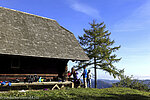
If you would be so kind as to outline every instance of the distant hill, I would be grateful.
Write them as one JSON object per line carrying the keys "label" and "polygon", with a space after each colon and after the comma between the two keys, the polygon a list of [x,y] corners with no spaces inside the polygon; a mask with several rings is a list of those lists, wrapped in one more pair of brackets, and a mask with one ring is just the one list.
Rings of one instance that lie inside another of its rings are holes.
{"label": "distant hill", "polygon": [[115,83],[119,82],[119,80],[110,80],[104,79],[100,79],[100,80],[105,82],[108,83],[112,84]]}
{"label": "distant hill", "polygon": [[143,81],[144,84],[149,84],[150,82],[150,80],[149,80],[138,80],[142,82]]}
{"label": "distant hill", "polygon": [[[101,80],[97,80],[97,88],[101,89],[102,88],[108,88],[112,87],[112,84],[107,82],[105,82]],[[96,87],[95,86],[95,82],[96,81],[92,80],[92,88]]]}
{"label": "distant hill", "polygon": [[[98,79],[97,82],[97,88],[101,89],[102,88],[108,88],[112,87],[112,84],[115,83],[119,82],[119,80],[110,80],[102,79]],[[140,80],[138,81],[143,81],[144,84],[149,84],[150,82],[150,80]],[[93,78],[92,81],[91,87],[94,88],[95,86],[95,82]],[[81,79],[81,81],[82,81],[82,80]],[[150,89],[150,86],[149,87]]]}
{"label": "distant hill", "polygon": [[[98,79],[97,82],[97,88],[101,89],[102,88],[108,88],[112,87],[112,83],[115,83],[120,81],[118,80],[108,80]],[[93,78],[91,82],[91,87],[94,88],[95,86],[95,82]],[[82,82],[84,81],[82,80],[81,80]]]}

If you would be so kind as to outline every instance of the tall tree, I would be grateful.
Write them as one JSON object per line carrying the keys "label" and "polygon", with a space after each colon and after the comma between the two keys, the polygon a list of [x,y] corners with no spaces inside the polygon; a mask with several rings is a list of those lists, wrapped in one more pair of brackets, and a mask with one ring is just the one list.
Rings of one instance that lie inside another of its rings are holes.
{"label": "tall tree", "polygon": [[79,62],[79,68],[82,68],[83,65],[89,66],[90,64],[95,71],[95,88],[97,88],[97,69],[101,69],[107,72],[109,72],[110,76],[111,74],[115,77],[113,78],[116,78],[116,76],[120,76],[120,75],[123,71],[124,70],[120,70],[115,67],[114,64],[115,63],[121,60],[121,58],[116,58],[117,56],[114,52],[120,48],[122,46],[118,46],[114,47],[112,46],[115,42],[115,41],[110,39],[110,37],[111,33],[107,30],[104,29],[106,29],[106,25],[105,27],[104,22],[100,23],[96,23],[94,20],[93,23],[90,23],[91,28],[89,29],[84,29],[84,33],[85,32],[83,36],[79,36],[79,41],[85,52],[88,56],[90,59],[90,61],[83,62]]}

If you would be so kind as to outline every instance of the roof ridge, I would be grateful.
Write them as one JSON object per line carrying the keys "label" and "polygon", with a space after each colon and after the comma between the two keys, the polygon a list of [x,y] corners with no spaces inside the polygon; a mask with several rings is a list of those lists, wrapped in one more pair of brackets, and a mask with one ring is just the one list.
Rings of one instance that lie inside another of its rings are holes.
{"label": "roof ridge", "polygon": [[34,16],[45,19],[55,21],[58,26],[67,31],[73,34],[72,32],[71,32],[67,29],[60,25],[56,20],[45,17],[38,15],[32,14],[22,11],[17,10],[4,7],[0,6],[0,10],[1,8],[4,9],[9,10],[21,13],[29,15]]}
{"label": "roof ridge", "polygon": [[4,7],[0,6],[0,9],[4,9],[13,11],[25,14],[37,17],[50,20],[57,22],[55,19],[52,19],[38,15],[33,14],[26,12],[17,10]]}

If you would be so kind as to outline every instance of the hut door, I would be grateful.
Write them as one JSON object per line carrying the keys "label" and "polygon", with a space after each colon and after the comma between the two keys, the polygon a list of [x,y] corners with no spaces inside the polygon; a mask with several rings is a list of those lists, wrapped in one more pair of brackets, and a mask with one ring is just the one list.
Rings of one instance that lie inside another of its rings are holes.
{"label": "hut door", "polygon": [[18,72],[20,68],[20,57],[18,57],[14,56],[13,58],[12,56],[11,63],[11,70],[14,72]]}

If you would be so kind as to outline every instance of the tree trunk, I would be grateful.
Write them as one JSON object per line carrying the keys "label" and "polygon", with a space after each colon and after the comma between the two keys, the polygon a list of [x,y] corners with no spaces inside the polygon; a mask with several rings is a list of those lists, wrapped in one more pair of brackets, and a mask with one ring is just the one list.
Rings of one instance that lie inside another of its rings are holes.
{"label": "tree trunk", "polygon": [[[96,65],[96,57],[94,57],[94,63],[95,75],[95,88],[97,88],[97,78]],[[96,42],[95,44],[96,40],[96,37],[94,35],[94,51],[96,47]]]}
{"label": "tree trunk", "polygon": [[95,88],[97,88],[97,78],[96,65],[96,59],[94,57],[94,63],[95,75]]}

